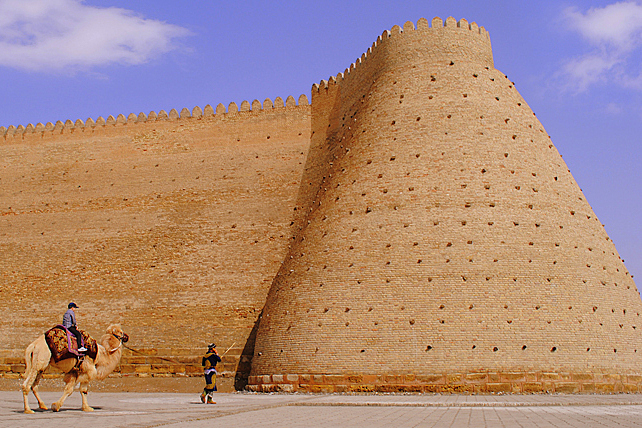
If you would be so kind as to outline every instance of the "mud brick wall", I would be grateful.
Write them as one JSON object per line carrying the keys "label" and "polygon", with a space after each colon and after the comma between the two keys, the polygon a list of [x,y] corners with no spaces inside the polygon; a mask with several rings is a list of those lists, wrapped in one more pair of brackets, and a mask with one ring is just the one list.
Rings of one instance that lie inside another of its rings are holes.
{"label": "mud brick wall", "polygon": [[0,370],[20,373],[24,347],[40,333],[60,322],[70,300],[78,304],[77,316],[80,328],[99,338],[110,323],[120,322],[132,340],[127,344],[139,352],[126,351],[120,369],[123,374],[201,374],[200,357],[209,342],[217,342],[220,352],[235,344],[226,357],[223,371],[242,378],[248,375],[254,326],[274,276],[286,254],[294,208],[309,142],[310,110],[306,97],[300,98],[298,107],[293,99],[264,102],[224,108],[189,111],[145,115],[92,121],[7,133],[0,140],[0,294],[6,317],[0,327]]}
{"label": "mud brick wall", "polygon": [[311,152],[303,179],[309,195],[303,208],[308,216],[298,224],[296,240],[270,291],[258,331],[250,381],[252,390],[494,392],[638,390],[642,353],[640,332],[642,307],[637,288],[612,243],[544,129],[507,76],[494,68],[488,32],[472,23],[435,18],[431,25],[425,19],[386,31],[361,58],[346,71],[313,87]]}

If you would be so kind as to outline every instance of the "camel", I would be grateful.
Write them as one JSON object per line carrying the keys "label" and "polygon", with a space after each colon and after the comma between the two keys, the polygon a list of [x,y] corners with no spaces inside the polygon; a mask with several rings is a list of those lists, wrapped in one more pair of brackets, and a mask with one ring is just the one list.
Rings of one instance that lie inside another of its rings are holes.
{"label": "camel", "polygon": [[80,383],[80,391],[82,399],[82,411],[93,411],[94,409],[87,404],[87,392],[89,382],[93,380],[104,380],[116,367],[120,361],[122,353],[122,344],[128,340],[128,336],[123,331],[119,324],[112,324],[98,342],[98,353],[94,361],[86,356],[79,369],[75,367],[77,360],[73,358],[64,359],[56,363],[46,342],[44,334],[40,335],[37,339],[28,346],[25,352],[25,361],[26,367],[25,380],[22,386],[24,401],[24,413],[35,413],[29,408],[28,397],[30,389],[36,398],[40,409],[47,410],[46,406],[41,399],[38,393],[38,384],[45,370],[49,365],[65,373],[63,379],[66,384],[61,398],[52,404],[52,410],[56,412],[60,410],[66,398],[71,395],[76,384]]}

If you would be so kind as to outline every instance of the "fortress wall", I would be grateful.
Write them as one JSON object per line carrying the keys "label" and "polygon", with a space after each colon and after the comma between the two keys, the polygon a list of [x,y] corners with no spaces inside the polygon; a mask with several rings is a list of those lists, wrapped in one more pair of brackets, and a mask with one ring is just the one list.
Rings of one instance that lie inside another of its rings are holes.
{"label": "fortress wall", "polygon": [[640,301],[636,286],[604,230],[539,121],[505,75],[493,68],[488,34],[449,17],[444,28],[437,19],[429,29],[424,21],[388,32],[347,72],[313,87],[312,150],[319,153],[308,160],[303,180],[308,204],[296,240],[269,293],[257,336],[250,383],[254,390],[365,391],[395,391],[523,392],[546,391],[589,392],[639,389]]}
{"label": "fortress wall", "polygon": [[585,392],[639,391],[642,387],[639,350],[641,301],[636,286],[613,245],[541,124],[506,76],[494,69],[489,34],[474,22],[434,19],[430,25],[425,19],[386,31],[348,70],[312,86],[312,105],[305,97],[236,103],[194,109],[0,128],[0,291],[7,314],[0,330],[0,376],[18,377],[26,343],[60,320],[69,300],[78,302],[80,326],[96,336],[112,322],[121,322],[131,339],[120,368],[121,375],[199,375],[203,345],[215,340],[221,351],[232,345],[221,371],[235,377],[235,387],[258,391]]}
{"label": "fortress wall", "polygon": [[[6,372],[15,369],[27,344],[48,328],[59,323],[69,301],[77,302],[79,325],[97,338],[111,322],[121,322],[131,339],[128,345],[148,356],[126,353],[121,372],[201,373],[199,356],[209,342],[217,341],[222,352],[235,342],[223,370],[247,377],[252,351],[251,335],[272,279],[283,261],[292,231],[291,220],[309,143],[310,107],[303,96],[297,107],[295,99],[266,101],[262,110],[258,101],[248,110],[249,103],[217,109],[205,108],[206,116],[183,111],[180,120],[175,113],[133,117],[104,125],[64,126],[56,129],[7,134],[0,139],[0,292],[7,313],[0,329],[0,369]],[[172,365],[155,357],[167,357],[180,364]]]}

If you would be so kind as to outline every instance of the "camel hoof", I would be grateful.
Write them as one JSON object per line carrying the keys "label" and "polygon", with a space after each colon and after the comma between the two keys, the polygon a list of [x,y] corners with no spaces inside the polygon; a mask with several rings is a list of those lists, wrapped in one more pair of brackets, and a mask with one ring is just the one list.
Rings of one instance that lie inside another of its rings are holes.
{"label": "camel hoof", "polygon": [[82,408],[83,411],[90,412],[94,411],[94,408],[90,407],[85,407],[87,408]]}
{"label": "camel hoof", "polygon": [[38,406],[40,407],[39,408],[42,410],[48,410],[47,406],[43,404]]}
{"label": "camel hoof", "polygon": [[60,410],[60,406],[56,403],[54,403],[51,405],[51,409],[55,412],[58,412]]}
{"label": "camel hoof", "polygon": [[25,409],[24,412],[26,414],[34,414],[35,412],[33,410],[29,409]]}

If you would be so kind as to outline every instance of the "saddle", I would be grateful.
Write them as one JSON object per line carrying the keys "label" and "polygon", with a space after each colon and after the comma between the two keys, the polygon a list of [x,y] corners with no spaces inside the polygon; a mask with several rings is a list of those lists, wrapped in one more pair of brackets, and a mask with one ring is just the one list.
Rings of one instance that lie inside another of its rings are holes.
{"label": "saddle", "polygon": [[79,330],[82,337],[82,342],[80,346],[85,346],[89,350],[85,353],[79,353],[75,335],[62,325],[57,325],[44,333],[46,342],[51,352],[55,362],[70,358],[75,358],[79,359],[85,356],[95,359],[98,352],[97,342],[88,334],[84,330]]}

